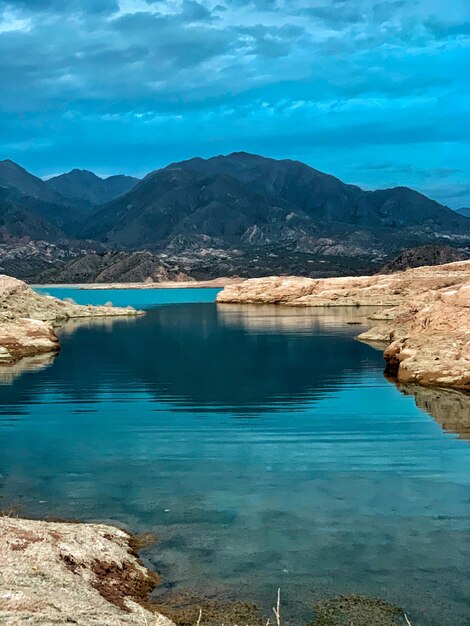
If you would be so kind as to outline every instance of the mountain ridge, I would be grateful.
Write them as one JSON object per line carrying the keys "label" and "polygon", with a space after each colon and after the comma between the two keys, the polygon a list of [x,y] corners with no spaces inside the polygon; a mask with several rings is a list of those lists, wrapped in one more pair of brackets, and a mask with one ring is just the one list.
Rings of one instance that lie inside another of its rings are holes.
{"label": "mountain ridge", "polygon": [[50,178],[45,181],[46,185],[51,189],[59,193],[64,197],[73,201],[80,201],[90,205],[90,206],[103,204],[131,190],[140,179],[124,175],[114,175],[106,177],[101,177],[88,170],[75,168],[70,171]]}
{"label": "mountain ridge", "polygon": [[174,163],[150,173],[127,194],[106,204],[77,231],[81,237],[97,239],[113,245],[161,248],[173,247],[178,238],[184,237],[188,245],[226,247],[257,243],[271,245],[294,241],[304,250],[316,251],[322,239],[353,235],[356,230],[366,233],[370,241],[382,237],[393,240],[405,236],[415,245],[437,239],[447,232],[470,239],[469,225],[465,218],[448,208],[407,187],[367,191],[296,161],[268,159],[243,152],[206,159],[197,158]]}
{"label": "mountain ridge", "polygon": [[[222,275],[261,276],[271,273],[327,276],[374,272],[405,249],[426,245],[441,246],[449,243],[463,250],[470,249],[470,219],[403,185],[388,189],[364,190],[292,159],[279,160],[241,152],[204,159],[200,157],[174,163],[150,172],[140,181],[120,175],[102,178],[87,170],[75,169],[44,182],[10,161],[0,162],[0,185],[2,181],[2,166],[10,175],[3,178],[5,199],[28,209],[59,229],[79,249],[98,252],[129,251],[129,257],[120,257],[119,269],[135,263],[131,273],[152,272],[167,260],[171,268],[201,279]],[[103,184],[116,183],[123,194],[102,204],[93,204],[103,189]],[[109,258],[96,257],[92,271],[105,271]],[[132,256],[135,251],[147,251],[155,255],[151,264],[146,257]],[[37,196],[26,195],[9,183],[19,184],[26,179],[24,191]],[[59,264],[67,263],[61,242]],[[85,264],[70,267],[87,273]],[[20,181],[11,176],[12,168],[20,177]],[[8,255],[15,254],[10,241]],[[60,206],[49,201],[60,199]],[[33,245],[27,254],[33,256]],[[47,264],[51,267],[48,251]]]}

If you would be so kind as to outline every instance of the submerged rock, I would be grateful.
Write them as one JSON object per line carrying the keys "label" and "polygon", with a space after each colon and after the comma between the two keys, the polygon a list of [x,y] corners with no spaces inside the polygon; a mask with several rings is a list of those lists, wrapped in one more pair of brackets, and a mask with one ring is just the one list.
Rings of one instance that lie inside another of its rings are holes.
{"label": "submerged rock", "polygon": [[166,615],[178,626],[195,626],[198,622],[202,626],[234,626],[238,625],[251,626],[265,626],[266,622],[256,604],[233,599],[220,598],[215,595],[203,595],[195,593],[187,589],[181,590],[172,590],[160,596],[153,604],[156,610]]}
{"label": "submerged rock", "polygon": [[402,609],[393,605],[378,599],[355,595],[350,596],[340,596],[337,598],[318,602],[315,607],[315,619],[310,626],[397,626],[401,624],[406,624],[405,616]]}

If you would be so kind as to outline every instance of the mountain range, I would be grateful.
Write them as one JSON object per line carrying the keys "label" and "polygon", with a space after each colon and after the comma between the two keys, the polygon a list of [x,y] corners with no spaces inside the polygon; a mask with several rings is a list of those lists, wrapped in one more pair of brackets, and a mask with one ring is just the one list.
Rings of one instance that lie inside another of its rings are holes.
{"label": "mountain range", "polygon": [[94,207],[128,192],[139,180],[130,176],[118,175],[102,179],[90,171],[75,169],[68,173],[53,177],[47,181],[35,176],[11,160],[0,161],[0,200],[9,202],[32,211],[39,217],[60,229],[59,235],[71,234],[85,218],[94,212]]}
{"label": "mountain range", "polygon": [[464,217],[417,192],[404,187],[375,191],[365,191],[297,161],[279,161],[245,153],[235,153],[205,160],[198,158],[173,164],[149,174],[127,194],[108,203],[83,223],[77,232],[79,237],[99,240],[115,246],[142,247],[158,249],[217,248],[291,244],[304,252],[342,254],[354,256],[399,245],[405,241],[422,243],[436,240],[448,234],[468,240],[470,222]]}
{"label": "mountain range", "polygon": [[207,159],[195,158],[170,165],[152,172],[141,180],[121,175],[101,178],[89,171],[76,169],[44,181],[9,160],[0,162],[0,236],[5,241],[20,238],[58,242],[65,240],[95,242],[97,250],[148,251],[180,268],[186,264],[197,277],[213,274],[234,273],[243,275],[292,272],[312,275],[364,270],[368,264],[373,267],[406,248],[428,244],[450,244],[462,248],[470,247],[470,221],[463,211],[456,212],[407,187],[367,191],[297,161],[272,159],[241,152]]}

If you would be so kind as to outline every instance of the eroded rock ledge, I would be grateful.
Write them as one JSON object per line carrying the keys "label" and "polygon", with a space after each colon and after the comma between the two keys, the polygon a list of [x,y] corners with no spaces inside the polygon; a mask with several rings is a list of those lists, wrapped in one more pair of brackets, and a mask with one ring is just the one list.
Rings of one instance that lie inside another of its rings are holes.
{"label": "eroded rock ledge", "polygon": [[109,306],[88,306],[78,305],[70,301],[66,302],[50,296],[41,295],[35,292],[23,281],[4,275],[0,275],[0,363],[12,362],[24,357],[29,357],[41,354],[57,352],[60,348],[59,341],[54,330],[54,326],[72,318],[98,317],[109,316],[134,316],[142,313],[131,308],[121,308]]}
{"label": "eroded rock ledge", "polygon": [[174,626],[171,620],[142,606],[156,582],[157,576],[144,567],[132,550],[132,537],[125,532],[110,526],[99,524],[60,523],[0,517],[0,624],[77,624],[81,626],[125,625]]}
{"label": "eroded rock ledge", "polygon": [[217,297],[218,303],[272,303],[293,306],[369,306],[388,307],[386,311],[380,308],[373,317],[382,323],[359,336],[363,341],[387,343],[384,354],[387,364],[387,372],[402,382],[451,387],[470,390],[470,260],[438,266],[415,268],[393,274],[356,277],[321,279],[317,280],[297,277],[271,277],[260,279],[251,279],[239,284],[227,286]]}

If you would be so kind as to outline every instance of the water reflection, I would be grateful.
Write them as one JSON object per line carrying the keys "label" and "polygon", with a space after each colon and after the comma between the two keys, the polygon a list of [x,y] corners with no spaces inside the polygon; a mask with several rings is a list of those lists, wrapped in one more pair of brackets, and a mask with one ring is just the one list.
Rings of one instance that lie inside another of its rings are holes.
{"label": "water reflection", "polygon": [[49,354],[42,354],[31,357],[25,357],[12,363],[0,363],[0,385],[10,385],[20,376],[28,372],[38,372],[48,367],[54,361],[55,353]]}
{"label": "water reflection", "polygon": [[405,395],[414,396],[416,404],[419,408],[425,411],[435,419],[445,431],[456,434],[463,439],[470,440],[470,394],[456,390],[431,388],[418,385],[395,383],[398,389]]}
{"label": "water reflection", "polygon": [[358,328],[340,323],[341,317],[330,312],[323,319],[320,311],[292,310],[286,314],[277,307],[250,308],[246,311],[207,304],[161,307],[150,311],[143,317],[126,319],[72,320],[59,330],[63,350],[49,369],[38,373],[35,377],[25,377],[19,385],[0,397],[0,405],[28,403],[39,387],[54,381],[54,386],[77,402],[96,400],[111,385],[115,390],[143,388],[157,399],[188,409],[188,403],[197,407],[227,408],[240,414],[256,414],[270,408],[274,410],[313,399],[341,385],[345,379],[356,376],[372,367],[382,366],[382,356],[359,342],[351,341]]}
{"label": "water reflection", "polygon": [[369,316],[377,312],[377,307],[314,307],[310,308],[275,305],[227,304],[219,304],[217,308],[219,320],[229,326],[243,327],[247,331],[259,332],[290,333],[309,333],[313,331],[328,331],[344,332],[351,335],[352,330],[348,329],[348,325],[359,326],[355,329],[356,335],[372,325]]}

